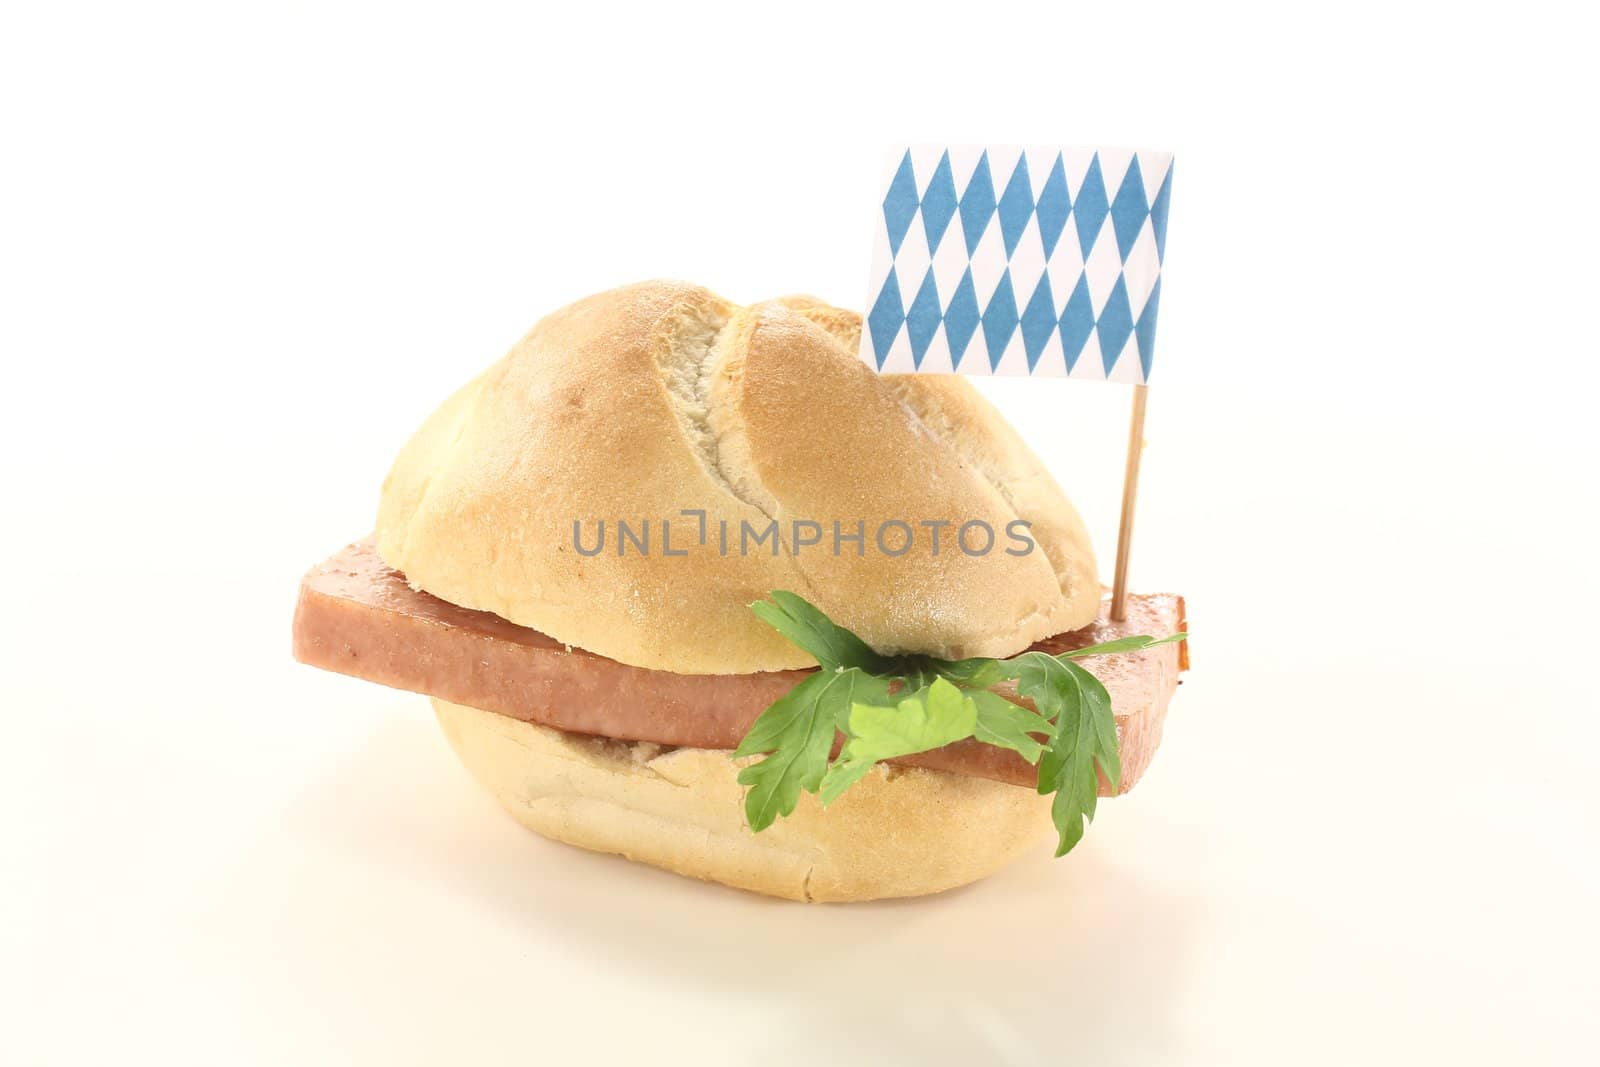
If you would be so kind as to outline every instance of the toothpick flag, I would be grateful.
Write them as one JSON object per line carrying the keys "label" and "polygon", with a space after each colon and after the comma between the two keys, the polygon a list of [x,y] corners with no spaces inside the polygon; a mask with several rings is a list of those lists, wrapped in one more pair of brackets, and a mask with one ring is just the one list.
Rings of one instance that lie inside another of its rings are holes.
{"label": "toothpick flag", "polygon": [[1150,378],[1172,171],[1171,154],[1123,149],[913,146],[898,156],[878,220],[861,358],[882,372],[920,372],[1089,378],[1143,384]]}

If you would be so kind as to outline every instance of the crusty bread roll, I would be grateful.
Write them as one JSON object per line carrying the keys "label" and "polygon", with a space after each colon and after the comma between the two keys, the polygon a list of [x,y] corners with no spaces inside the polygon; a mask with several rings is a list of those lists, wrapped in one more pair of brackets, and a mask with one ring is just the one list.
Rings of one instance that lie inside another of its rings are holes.
{"label": "crusty bread roll", "polygon": [[[739,673],[807,666],[809,657],[770,628],[754,623],[747,605],[775,589],[795,590],[881,651],[958,656],[1015,654],[1037,639],[1088,624],[1096,614],[1101,592],[1089,540],[1077,514],[1045,469],[999,415],[957,376],[877,376],[855,357],[860,316],[801,297],[740,308],[694,285],[658,282],[617,289],[578,302],[543,319],[507,356],[445,402],[405,447],[384,484],[377,527],[379,554],[417,587],[455,604],[487,611],[627,664],[682,673]],[[985,521],[1004,544],[1008,522],[1027,520],[1039,550],[1016,557],[998,548],[978,557],[954,549],[952,527],[936,557],[921,521]],[[833,520],[849,535],[858,518],[870,537],[888,519],[916,527],[916,545],[903,556],[831,551]],[[574,521],[592,542],[598,521],[652,525],[653,553],[581,555],[573,548]],[[722,556],[714,548],[720,521],[761,530],[777,518],[786,551]],[[668,518],[679,549],[699,531],[684,509],[704,510],[712,544],[680,559],[661,554],[659,522]],[[827,524],[824,544],[790,553],[791,525],[797,519]]]}
{"label": "crusty bread roll", "polygon": [[983,878],[1051,835],[1050,798],[1018,786],[919,768],[877,767],[824,811],[814,795],[804,794],[795,812],[757,835],[746,826],[737,769],[749,760],[734,760],[729,752],[622,742],[568,733],[434,698],[432,702],[444,733],[471,774],[525,827],[556,840],[738,888],[795,900],[844,902],[935,893]]}

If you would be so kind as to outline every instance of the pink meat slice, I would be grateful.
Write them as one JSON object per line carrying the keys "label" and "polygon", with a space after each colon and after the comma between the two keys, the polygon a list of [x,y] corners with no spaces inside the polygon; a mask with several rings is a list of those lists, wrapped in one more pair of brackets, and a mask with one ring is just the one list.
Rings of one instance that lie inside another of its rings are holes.
{"label": "pink meat slice", "polygon": [[[572,732],[672,746],[732,750],[762,711],[806,676],[805,669],[730,675],[685,675],[630,666],[563,643],[492,614],[460,607],[409,587],[403,575],[385,565],[369,541],[351,544],[308,572],[301,585],[293,626],[293,655],[309,665]],[[1084,662],[1108,688],[1117,720],[1124,792],[1141,777],[1159,742],[1166,710],[1186,661],[1186,645],[1167,645],[1141,652],[1099,657]],[[1094,625],[1039,642],[1034,648],[1054,653],[1137,633],[1164,635],[1185,628],[1185,607],[1179,595],[1159,594],[1130,596],[1126,620],[1114,624],[1107,618],[1108,600]],[[1036,781],[1036,770],[1015,753],[969,740],[895,762],[1029,786]]]}

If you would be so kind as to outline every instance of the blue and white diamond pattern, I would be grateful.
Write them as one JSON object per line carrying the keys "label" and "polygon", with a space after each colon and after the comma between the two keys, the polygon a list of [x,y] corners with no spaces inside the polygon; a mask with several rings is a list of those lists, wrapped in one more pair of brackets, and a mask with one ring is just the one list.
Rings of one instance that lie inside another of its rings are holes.
{"label": "blue and white diamond pattern", "polygon": [[867,316],[859,353],[882,373],[918,372],[1086,378],[1141,383],[1148,380],[1153,354],[1172,171],[1171,153],[1119,149],[921,145],[898,155],[879,214]]}

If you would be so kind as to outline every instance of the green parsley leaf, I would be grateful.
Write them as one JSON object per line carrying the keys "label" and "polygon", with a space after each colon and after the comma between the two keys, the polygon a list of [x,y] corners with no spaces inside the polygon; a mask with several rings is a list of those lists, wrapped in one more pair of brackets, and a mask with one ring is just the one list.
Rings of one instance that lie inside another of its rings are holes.
{"label": "green parsley leaf", "polygon": [[1059,727],[1059,717],[1066,703],[1078,701],[1077,689],[1064,663],[1056,657],[1042,652],[1027,652],[1006,661],[1016,682],[1019,694],[1033,701],[1040,716],[1058,725],[1052,729],[1052,737]]}
{"label": "green parsley leaf", "polygon": [[1095,756],[1113,792],[1121,789],[1121,767],[1117,733],[1111,698],[1103,683],[1092,673],[1078,664],[1068,661],[1065,666],[1076,675],[1085,705],[1091,716],[1095,734]]}
{"label": "green parsley leaf", "polygon": [[753,831],[760,832],[781,816],[792,815],[801,792],[816,792],[822,782],[837,731],[846,724],[852,703],[858,699],[888,699],[888,683],[854,668],[835,672],[821,671],[808,677],[762,712],[733,755],[745,756],[768,752],[767,758],[742,769],[737,782],[751,787],[745,797],[746,819]]}
{"label": "green parsley leaf", "polygon": [[756,615],[793,643],[816,658],[825,671],[853,668],[859,668],[870,673],[882,673],[888,662],[850,630],[836,625],[818,609],[797,595],[780,590],[770,592],[771,601],[757,601],[749,606]]}
{"label": "green parsley leaf", "polygon": [[1158,639],[1148,635],[1133,635],[1098,644],[1092,645],[1062,653],[1066,658],[1074,658],[1137,651],[1170,643],[1178,642],[1186,639],[1188,634],[1180,632]]}
{"label": "green parsley leaf", "polygon": [[910,694],[893,707],[858,702],[852,704],[848,720],[849,739],[821,785],[820,798],[827,805],[879,761],[930,750],[972,736],[978,720],[978,709],[974,700],[948,681],[936,678],[927,689]]}
{"label": "green parsley leaf", "polygon": [[878,761],[870,759],[850,760],[841,758],[833,763],[828,769],[820,785],[818,793],[819,799],[824,807],[832,804],[836,799],[867,774]]}
{"label": "green parsley leaf", "polygon": [[895,708],[857,702],[852,705],[848,723],[851,736],[841,755],[846,758],[869,758],[881,760],[930,750],[971,736],[977,723],[978,711],[973,699],[948,681],[937,679],[927,689],[900,700]]}
{"label": "green parsley leaf", "polygon": [[1033,651],[1008,661],[1015,666],[1019,694],[1033,700],[1041,715],[1054,721],[1055,727],[1049,745],[1039,759],[1038,792],[1053,795],[1052,817],[1059,834],[1057,857],[1071,850],[1083,836],[1086,821],[1091,821],[1096,810],[1098,791],[1097,763],[1114,789],[1120,785],[1120,759],[1117,752],[1115,724],[1108,693],[1095,677],[1073,661]]}
{"label": "green parsley leaf", "polygon": [[978,740],[990,745],[1018,751],[1030,764],[1037,763],[1045,745],[1030,734],[1052,735],[1053,725],[1027,708],[1008,700],[996,693],[980,689],[970,693],[978,712],[974,735]]}
{"label": "green parsley leaf", "polygon": [[965,688],[986,689],[1009,677],[1006,668],[1000,661],[989,658],[970,658],[957,661],[936,661],[936,674]]}

